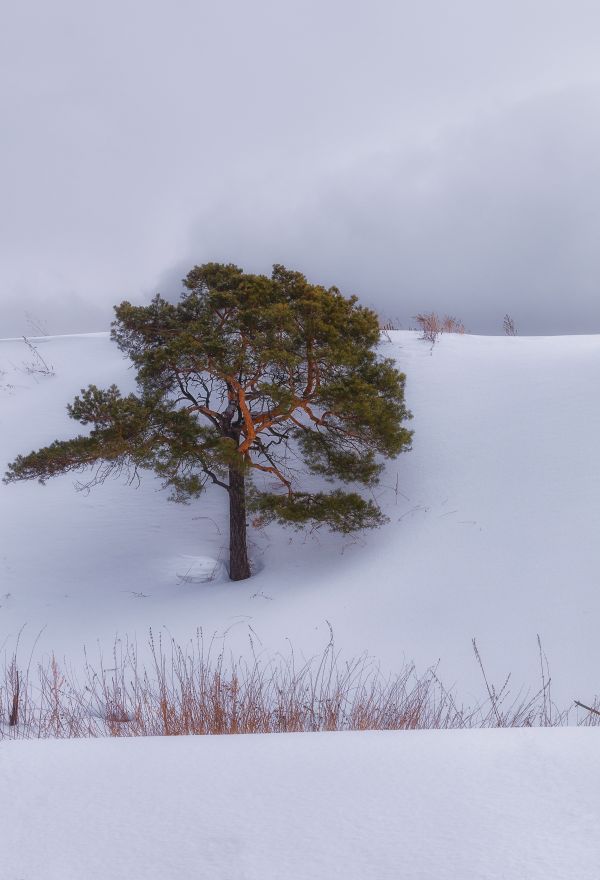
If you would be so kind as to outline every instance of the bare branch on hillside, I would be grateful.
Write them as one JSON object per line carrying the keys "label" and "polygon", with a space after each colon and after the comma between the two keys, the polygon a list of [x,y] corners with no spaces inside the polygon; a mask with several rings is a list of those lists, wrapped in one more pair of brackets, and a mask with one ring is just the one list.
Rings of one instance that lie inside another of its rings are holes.
{"label": "bare branch on hillside", "polygon": [[591,707],[577,700],[574,700],[574,705],[584,709],[590,713],[600,716],[600,710],[596,708]]}
{"label": "bare branch on hillside", "polygon": [[510,336],[516,336],[518,332],[513,318],[507,313],[504,317],[503,322],[503,327],[505,335]]}
{"label": "bare branch on hillside", "polygon": [[422,334],[421,339],[430,342],[433,348],[439,335],[445,333],[466,334],[466,328],[461,320],[451,315],[446,315],[442,318],[434,311],[415,315],[414,318]]}
{"label": "bare branch on hillside", "polygon": [[392,339],[390,335],[391,331],[395,331],[401,328],[398,326],[392,320],[388,320],[384,322],[380,322],[380,332],[381,336],[386,342],[391,343]]}
{"label": "bare branch on hillside", "polygon": [[29,339],[23,335],[23,340],[29,351],[32,357],[32,360],[23,364],[26,372],[30,375],[40,375],[50,377],[55,375],[54,367],[46,361],[40,353],[36,345]]}

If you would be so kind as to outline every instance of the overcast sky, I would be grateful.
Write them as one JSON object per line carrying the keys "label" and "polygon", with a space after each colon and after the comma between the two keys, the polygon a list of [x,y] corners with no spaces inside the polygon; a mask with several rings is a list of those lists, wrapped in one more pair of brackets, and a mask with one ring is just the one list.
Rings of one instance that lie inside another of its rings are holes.
{"label": "overcast sky", "polygon": [[20,1],[4,8],[0,33],[0,337],[30,331],[26,311],[53,333],[106,329],[113,305],[125,298],[140,302],[157,291],[173,296],[191,265],[209,260],[234,262],[249,270],[267,272],[275,261],[304,271],[311,280],[336,285],[408,328],[414,312],[433,309],[459,316],[472,332],[499,333],[507,311],[523,333],[600,332],[600,4],[595,0],[300,0],[189,0]]}

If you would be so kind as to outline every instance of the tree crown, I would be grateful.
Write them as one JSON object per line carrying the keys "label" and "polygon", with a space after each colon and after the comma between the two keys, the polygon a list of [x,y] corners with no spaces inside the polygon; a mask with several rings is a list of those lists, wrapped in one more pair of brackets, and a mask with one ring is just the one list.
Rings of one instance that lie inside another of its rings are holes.
{"label": "tree crown", "polygon": [[377,481],[384,460],[409,447],[411,432],[402,424],[411,416],[404,404],[404,377],[390,360],[376,355],[379,330],[377,315],[333,288],[312,284],[300,273],[275,265],[271,276],[250,274],[231,264],[209,263],[193,268],[184,280],[184,292],[176,304],[157,295],[147,307],[124,302],[115,309],[112,337],[137,368],[138,394],[123,397],[114,386],[104,392],[92,385],[69,407],[71,417],[91,427],[90,435],[56,443],[28,456],[18,458],[9,469],[7,480],[45,477],[94,463],[99,480],[115,469],[153,468],[181,501],[199,494],[208,480],[229,489],[226,472],[264,473],[272,483],[252,492],[252,503],[264,516],[299,525],[309,521],[325,522],[344,531],[380,523],[382,518],[377,506],[354,492],[301,492],[301,471],[307,471],[326,479],[370,486]]}

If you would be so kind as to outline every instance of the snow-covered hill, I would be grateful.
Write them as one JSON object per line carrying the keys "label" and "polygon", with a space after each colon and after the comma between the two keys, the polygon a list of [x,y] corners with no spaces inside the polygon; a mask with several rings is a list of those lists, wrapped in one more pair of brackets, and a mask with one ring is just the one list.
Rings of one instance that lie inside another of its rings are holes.
{"label": "snow-covered hill", "polygon": [[[280,649],[289,637],[297,651],[309,654],[326,644],[331,622],[338,647],[346,657],[368,651],[390,670],[413,658],[421,669],[441,658],[440,676],[464,695],[481,689],[470,643],[476,637],[491,676],[497,680],[512,670],[515,681],[534,686],[538,678],[537,633],[549,658],[558,702],[565,704],[575,697],[588,701],[600,692],[598,622],[600,615],[600,468],[597,449],[600,430],[600,337],[506,338],[443,336],[432,350],[412,332],[397,332],[381,348],[407,375],[407,398],[414,415],[414,449],[391,464],[376,494],[391,520],[385,528],[352,540],[319,532],[307,535],[272,527],[252,533],[255,576],[247,582],[191,583],[184,575],[198,555],[225,558],[225,498],[218,489],[189,507],[170,504],[151,475],[138,488],[111,481],[86,494],[73,491],[73,477],[60,477],[44,487],[31,483],[0,487],[0,634],[9,646],[25,624],[23,640],[29,643],[43,630],[37,647],[77,661],[83,645],[110,647],[116,633],[144,640],[148,627],[163,627],[183,641],[200,625],[207,633],[226,633],[235,649],[244,645],[250,630],[268,651]],[[82,386],[117,384],[125,390],[133,384],[133,372],[106,334],[36,339],[40,351],[57,373],[52,377],[28,374],[23,363],[32,360],[22,340],[0,341],[0,467],[22,452],[76,433],[78,426],[67,418],[65,407]]]}

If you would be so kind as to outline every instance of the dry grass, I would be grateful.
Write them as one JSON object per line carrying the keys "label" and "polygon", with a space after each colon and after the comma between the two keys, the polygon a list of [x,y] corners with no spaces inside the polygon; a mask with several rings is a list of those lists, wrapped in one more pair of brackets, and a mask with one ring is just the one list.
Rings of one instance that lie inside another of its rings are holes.
{"label": "dry grass", "polygon": [[391,319],[386,321],[381,321],[379,326],[381,338],[389,343],[393,342],[390,333],[399,329],[399,328]]}
{"label": "dry grass", "polygon": [[[95,666],[86,659],[82,680],[51,657],[43,663],[19,668],[16,655],[5,658],[4,675],[0,679],[0,738],[78,737],[264,733],[310,731],[436,729],[504,727],[559,726],[572,720],[568,711],[559,711],[552,702],[547,664],[540,645],[541,684],[533,696],[511,698],[508,678],[499,690],[490,684],[476,643],[473,648],[487,689],[487,699],[475,707],[458,706],[454,695],[443,687],[434,667],[421,675],[409,664],[396,676],[386,678],[368,657],[343,663],[331,639],[321,656],[299,664],[292,650],[287,657],[270,658],[252,651],[250,662],[226,657],[199,633],[184,649],[171,640],[149,638],[150,667],[140,665],[135,645],[117,642],[108,665],[101,657]],[[600,724],[597,703],[592,710],[574,719],[577,724]]]}
{"label": "dry grass", "polygon": [[445,333],[453,333],[464,334],[466,330],[463,322],[453,316],[447,315],[440,317],[437,313],[433,312],[421,313],[414,316],[417,325],[422,334],[421,338],[429,342],[434,345],[439,335]]}

